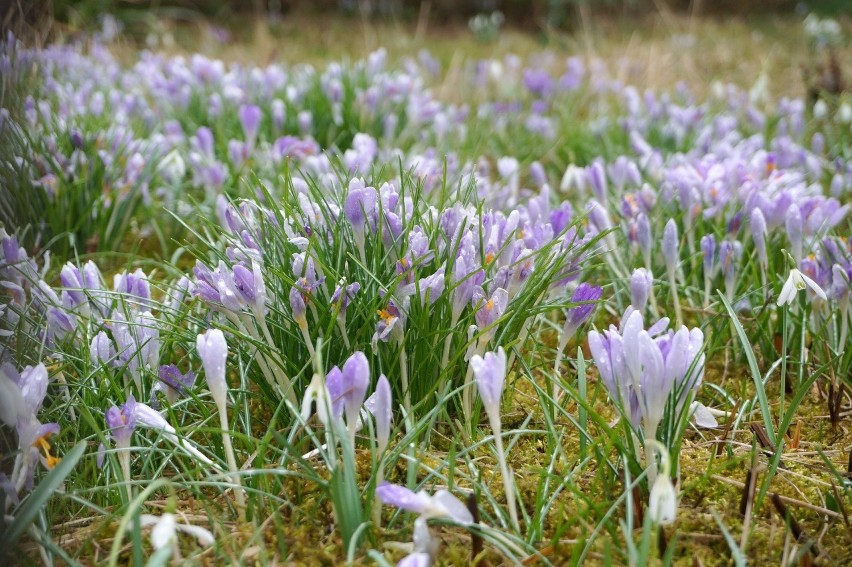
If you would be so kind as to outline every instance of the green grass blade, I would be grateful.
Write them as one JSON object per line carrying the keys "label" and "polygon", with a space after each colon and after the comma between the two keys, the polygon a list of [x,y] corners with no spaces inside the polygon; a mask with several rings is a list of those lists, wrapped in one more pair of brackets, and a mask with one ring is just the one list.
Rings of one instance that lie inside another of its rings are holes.
{"label": "green grass blade", "polygon": [[723,293],[717,292],[728,313],[745,352],[747,360],[754,384],[756,393],[761,409],[764,424],[767,434],[773,445],[777,444],[775,430],[770,411],[767,397],[762,378],[753,349],[748,338],[731,305]]}

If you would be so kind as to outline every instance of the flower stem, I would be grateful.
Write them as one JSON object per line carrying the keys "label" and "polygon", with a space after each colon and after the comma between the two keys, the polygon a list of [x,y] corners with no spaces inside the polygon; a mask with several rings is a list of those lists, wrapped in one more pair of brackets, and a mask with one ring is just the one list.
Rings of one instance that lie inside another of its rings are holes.
{"label": "flower stem", "polygon": [[231,473],[231,482],[236,485],[234,489],[235,498],[237,503],[239,518],[241,523],[245,521],[245,494],[238,474],[239,470],[237,466],[228,425],[227,409],[224,404],[218,405],[219,415],[223,439],[223,445],[229,470]]}
{"label": "flower stem", "polygon": [[489,415],[494,436],[498,459],[504,486],[511,523],[515,531],[520,532],[518,519],[515,500],[514,485],[507,466],[502,438],[501,424],[499,420],[499,416],[491,416]]}

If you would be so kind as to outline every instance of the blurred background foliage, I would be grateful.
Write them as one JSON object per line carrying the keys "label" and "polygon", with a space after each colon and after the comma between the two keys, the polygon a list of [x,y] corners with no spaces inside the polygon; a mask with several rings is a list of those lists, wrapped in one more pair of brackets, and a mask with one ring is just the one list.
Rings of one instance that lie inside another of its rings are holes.
{"label": "blurred background foliage", "polygon": [[434,25],[466,25],[470,19],[478,14],[502,13],[508,25],[519,29],[538,30],[571,30],[580,20],[579,16],[602,16],[631,18],[662,11],[704,16],[805,13],[812,12],[834,16],[852,13],[852,0],[813,0],[807,1],[785,0],[82,0],[52,0],[34,2],[17,0],[0,0],[0,15],[3,27],[24,35],[31,34],[43,38],[47,30],[57,23],[63,31],[76,30],[84,31],[99,28],[104,14],[113,15],[126,33],[144,35],[155,20],[164,19],[189,23],[205,18],[231,27],[243,18],[263,17],[273,19],[295,15],[349,15],[353,17],[417,22],[427,20]]}

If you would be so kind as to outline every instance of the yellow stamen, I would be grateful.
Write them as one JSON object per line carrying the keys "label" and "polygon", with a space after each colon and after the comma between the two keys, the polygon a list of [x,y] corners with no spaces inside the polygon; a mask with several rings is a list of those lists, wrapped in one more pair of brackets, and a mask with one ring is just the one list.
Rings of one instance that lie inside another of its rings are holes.
{"label": "yellow stamen", "polygon": [[485,263],[486,265],[490,265],[493,261],[495,256],[493,252],[488,252],[485,257]]}
{"label": "yellow stamen", "polygon": [[51,455],[50,452],[51,446],[47,439],[50,435],[50,432],[38,438],[33,444],[33,446],[39,446],[44,453],[48,470],[52,469],[61,462],[61,458]]}

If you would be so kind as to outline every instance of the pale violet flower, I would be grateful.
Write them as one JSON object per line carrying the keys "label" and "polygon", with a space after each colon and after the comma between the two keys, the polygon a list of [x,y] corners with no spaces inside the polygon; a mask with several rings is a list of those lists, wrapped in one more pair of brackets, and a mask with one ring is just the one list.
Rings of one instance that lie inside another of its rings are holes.
{"label": "pale violet flower", "polygon": [[405,487],[384,482],[376,488],[376,494],[383,503],[392,506],[419,514],[421,519],[427,519],[448,518],[461,525],[470,525],[474,521],[470,512],[462,502],[448,491],[443,489],[437,491],[433,496],[424,491],[415,492]]}
{"label": "pale violet flower", "polygon": [[226,364],[228,349],[223,332],[218,329],[211,329],[197,336],[197,349],[202,361],[209,390],[217,406],[226,458],[231,475],[231,481],[238,486],[234,491],[239,513],[242,519],[245,507],[245,496],[242,489],[229,429],[227,411],[227,396],[228,386],[226,380]]}
{"label": "pale violet flower", "polygon": [[513,527],[517,530],[519,525],[515,503],[515,492],[511,472],[506,463],[505,454],[502,439],[502,429],[500,411],[500,403],[507,370],[507,363],[506,354],[503,348],[499,347],[496,353],[491,352],[485,353],[484,357],[475,354],[469,362],[494,435],[498,461],[503,479],[510,517]]}
{"label": "pale violet flower", "polygon": [[376,488],[376,495],[382,503],[419,514],[414,523],[412,553],[402,560],[398,565],[410,566],[427,566],[433,563],[438,544],[431,535],[427,523],[429,519],[448,518],[460,525],[466,526],[471,525],[474,521],[472,514],[460,500],[444,489],[438,490],[434,495],[430,495],[424,491],[415,492],[405,487],[383,482]]}

